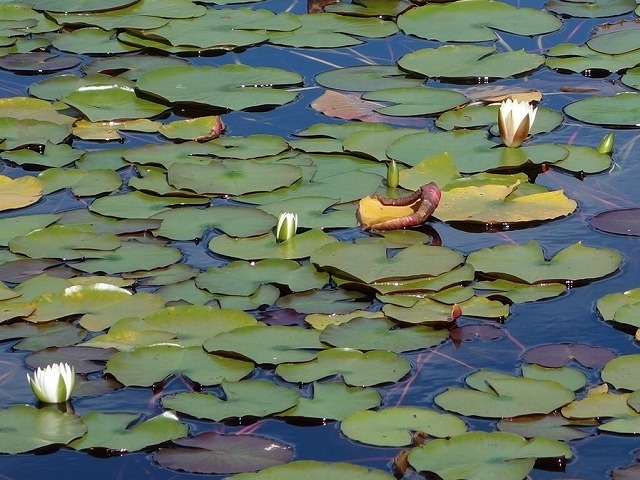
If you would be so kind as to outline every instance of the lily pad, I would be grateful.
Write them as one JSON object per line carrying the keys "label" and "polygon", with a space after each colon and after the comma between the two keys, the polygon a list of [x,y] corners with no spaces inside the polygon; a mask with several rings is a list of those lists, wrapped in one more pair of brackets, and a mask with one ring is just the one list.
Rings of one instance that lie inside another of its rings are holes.
{"label": "lily pad", "polygon": [[476,0],[468,2],[434,3],[421,6],[410,10],[398,18],[398,26],[407,34],[442,42],[475,42],[494,41],[498,38],[492,29],[525,36],[530,36],[553,32],[560,29],[563,25],[562,21],[545,11],[529,8],[520,8],[501,2],[489,0]]}
{"label": "lily pad", "polygon": [[549,259],[545,258],[544,252],[539,244],[533,240],[524,245],[506,244],[473,252],[468,256],[467,260],[475,269],[493,277],[511,277],[530,283],[556,281],[587,281],[609,275],[618,269],[622,261],[621,255],[613,249],[588,247],[579,242],[564,248]]}
{"label": "lily pad", "polygon": [[410,246],[391,257],[387,255],[387,250],[383,242],[366,244],[356,244],[338,243],[325,245],[312,253],[311,262],[320,268],[339,275],[358,279],[366,283],[372,282],[421,276],[436,276],[446,272],[463,263],[463,255],[456,251],[445,247],[438,247],[419,244]]}
{"label": "lily pad", "polygon": [[640,389],[640,379],[636,376],[637,369],[640,364],[640,354],[630,354],[620,356],[609,361],[602,369],[601,375],[603,380],[612,384],[615,388],[634,391]]}
{"label": "lily pad", "polygon": [[570,104],[563,108],[566,114],[582,122],[601,125],[614,126],[637,126],[638,122],[637,120],[640,109],[640,93],[625,92],[613,96],[605,97],[596,96],[587,98]]}
{"label": "lily pad", "polygon": [[222,381],[222,389],[224,393],[224,399],[209,393],[193,393],[185,392],[163,397],[162,402],[163,407],[176,410],[194,417],[219,421],[229,418],[250,416],[262,417],[283,411],[295,405],[299,397],[298,392],[294,389],[263,380],[246,380],[241,382]]}
{"label": "lily pad", "polygon": [[237,64],[217,67],[204,66],[176,67],[162,67],[144,74],[137,80],[137,88],[144,92],[161,97],[172,103],[187,103],[238,110],[259,106],[282,105],[295,100],[297,93],[271,87],[301,84],[302,79],[299,74],[269,67],[253,67]]}
{"label": "lily pad", "polygon": [[14,405],[8,408],[0,409],[0,418],[4,426],[0,438],[0,452],[11,454],[22,453],[42,447],[59,444],[65,444],[85,434],[87,427],[76,415],[60,412],[56,407],[37,408],[25,405]]}
{"label": "lily pad", "polygon": [[193,473],[212,474],[226,474],[257,470],[286,463],[293,457],[293,449],[285,444],[262,436],[242,434],[224,435],[214,432],[205,431],[189,438],[173,439],[173,447],[162,447],[154,453],[154,461],[165,468]]}
{"label": "lily pad", "polygon": [[14,179],[0,175],[0,211],[16,209],[34,204],[43,196],[42,183],[37,179],[33,177],[27,176]]}
{"label": "lily pad", "polygon": [[268,283],[275,283],[288,286],[294,292],[307,290],[315,288],[322,288],[329,280],[329,275],[318,272],[311,266],[301,266],[293,260],[277,259],[267,259],[256,262],[246,262],[238,261],[232,262],[222,267],[211,268],[196,277],[196,283],[199,288],[203,288],[213,293],[228,295],[242,295],[247,296],[252,295],[262,285]]}
{"label": "lily pad", "polygon": [[395,88],[388,88],[371,91],[362,95],[362,98],[366,100],[389,102],[395,103],[395,105],[377,108],[377,112],[385,115],[402,116],[431,115],[443,112],[447,110],[462,106],[468,102],[468,98],[461,93],[455,91],[440,88],[422,87],[397,87]]}
{"label": "lily pad", "polygon": [[350,415],[356,412],[378,407],[382,399],[379,393],[374,389],[348,386],[341,382],[331,382],[325,383],[313,382],[313,398],[300,397],[296,406],[277,415],[277,416],[290,417],[327,419],[343,420]]}
{"label": "lily pad", "polygon": [[300,28],[287,32],[272,32],[269,36],[269,43],[294,47],[333,48],[357,45],[364,42],[354,37],[354,35],[371,38],[381,38],[390,36],[396,33],[398,29],[395,23],[377,18],[362,18],[339,15],[331,13],[318,13],[310,15],[302,15],[298,17],[302,24]]}
{"label": "lily pad", "polygon": [[411,407],[392,407],[376,411],[360,411],[349,416],[342,421],[340,427],[342,433],[351,439],[370,445],[389,447],[399,447],[411,445],[413,441],[413,433],[418,432],[422,434],[437,438],[450,437],[463,434],[467,429],[466,424],[456,416],[423,408]]}
{"label": "lily pad", "polygon": [[599,213],[590,219],[591,226],[601,231],[622,235],[640,236],[640,224],[637,222],[640,217],[640,209],[635,208],[625,209],[611,210]]}
{"label": "lily pad", "polygon": [[137,414],[121,413],[107,413],[93,411],[83,414],[81,419],[88,428],[86,435],[70,443],[69,446],[78,450],[98,448],[103,448],[120,452],[124,451],[133,452],[173,439],[186,436],[188,432],[187,424],[180,423],[174,413],[166,412],[141,422],[132,427],[129,426],[141,416]]}
{"label": "lily pad", "polygon": [[318,353],[315,360],[305,363],[282,363],[276,369],[276,374],[290,382],[302,382],[307,383],[336,375],[341,375],[347,385],[360,386],[366,387],[389,382],[396,382],[405,376],[411,369],[411,364],[403,358],[391,352],[380,350],[373,350],[365,353],[349,348],[333,348]]}
{"label": "lily pad", "polygon": [[[569,403],[575,398],[573,391],[554,381],[509,376],[505,374],[499,374],[492,377],[492,372],[480,371],[467,377],[466,382],[482,390],[455,387],[450,387],[444,392],[436,396],[434,400],[436,404],[445,409],[468,416],[491,417],[496,418],[509,417],[537,413],[548,413]],[[478,377],[483,381],[483,385],[475,385]]]}
{"label": "lily pad", "polygon": [[245,377],[253,371],[253,363],[207,354],[200,346],[184,347],[168,344],[160,345],[139,347],[129,352],[119,352],[108,361],[104,372],[112,375],[119,381],[128,386],[150,386],[163,381],[171,375],[183,375],[203,385],[216,385],[221,383],[225,380],[232,381],[237,381]]}
{"label": "lily pad", "polygon": [[243,473],[229,477],[229,480],[291,480],[303,477],[308,480],[324,480],[339,475],[341,479],[348,480],[393,480],[395,477],[385,472],[375,469],[369,469],[363,466],[346,463],[325,463],[317,461],[306,460],[292,462],[284,465],[271,467],[255,473]]}
{"label": "lily pad", "polygon": [[616,72],[635,66],[640,60],[640,52],[636,51],[612,55],[598,52],[590,48],[586,44],[581,46],[572,44],[558,44],[547,51],[548,56],[545,62],[549,68],[566,71],[580,72],[588,76],[594,76],[601,72],[605,73]]}
{"label": "lily pad", "polygon": [[361,350],[386,350],[398,353],[432,347],[446,340],[449,336],[447,329],[437,330],[427,326],[416,326],[404,328],[397,328],[394,322],[384,319],[376,319],[360,317],[338,325],[328,325],[322,332],[320,336],[321,341],[335,347],[349,347]]}
{"label": "lily pad", "polygon": [[361,66],[347,67],[326,71],[316,75],[316,82],[320,85],[331,89],[353,91],[369,91],[388,88],[415,87],[423,83],[423,79],[413,79],[408,77],[394,65],[365,65]]}
{"label": "lily pad", "polygon": [[405,55],[397,61],[400,68],[429,77],[448,78],[469,78],[474,77],[491,79],[505,78],[534,70],[544,63],[544,56],[528,53],[523,50],[497,53],[495,47],[484,47],[472,45],[447,45],[436,48],[425,48]]}
{"label": "lily pad", "polygon": [[248,326],[237,328],[228,332],[219,333],[204,343],[203,347],[210,352],[237,357],[248,358],[259,364],[266,364],[275,365],[285,362],[304,362],[316,358],[318,352],[326,347],[319,340],[319,332],[298,327],[273,326],[267,327],[260,325]]}
{"label": "lily pad", "polygon": [[640,321],[638,318],[638,312],[640,309],[640,288],[636,288],[618,293],[612,293],[605,295],[598,300],[596,306],[598,311],[605,321],[613,321],[618,323],[630,325],[640,329]]}
{"label": "lily pad", "polygon": [[432,472],[444,480],[453,480],[464,478],[476,480],[494,478],[500,478],[506,480],[520,480],[528,475],[538,458],[560,457],[569,459],[572,455],[572,449],[562,442],[544,438],[534,438],[527,440],[515,434],[504,432],[468,432],[449,439],[437,439],[410,451],[408,461],[416,470]]}
{"label": "lily pad", "polygon": [[609,361],[616,357],[616,353],[612,350],[602,347],[598,347],[580,343],[558,343],[560,344],[543,345],[531,348],[524,352],[523,359],[529,363],[534,363],[546,367],[560,367],[565,365],[573,360],[588,368],[597,368],[602,367]]}
{"label": "lily pad", "polygon": [[632,0],[590,0],[587,2],[568,0],[548,0],[545,6],[548,10],[558,14],[582,18],[599,18],[619,15],[633,11],[637,7]]}

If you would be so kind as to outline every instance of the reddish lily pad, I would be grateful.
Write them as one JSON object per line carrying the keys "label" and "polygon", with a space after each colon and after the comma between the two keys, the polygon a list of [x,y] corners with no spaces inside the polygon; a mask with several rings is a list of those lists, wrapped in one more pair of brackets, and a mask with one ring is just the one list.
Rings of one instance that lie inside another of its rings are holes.
{"label": "reddish lily pad", "polygon": [[83,61],[80,57],[65,55],[60,55],[44,52],[30,52],[28,53],[13,53],[0,57],[0,68],[16,72],[25,73],[49,73],[74,68]]}
{"label": "reddish lily pad", "polygon": [[591,218],[590,222],[591,226],[601,231],[622,235],[636,236],[640,236],[640,208],[633,208],[629,209],[622,209],[606,211],[598,214]]}
{"label": "reddish lily pad", "polygon": [[154,460],[164,468],[194,473],[209,474],[226,474],[260,470],[275,465],[287,463],[293,456],[293,451],[291,447],[281,442],[256,435],[224,435],[214,432],[203,432],[193,437],[172,440],[175,446],[160,448],[154,455]]}
{"label": "reddish lily pad", "polygon": [[578,343],[561,343],[535,347],[528,350],[523,354],[523,359],[529,363],[534,363],[546,367],[561,367],[574,360],[588,368],[600,368],[617,356],[615,352],[607,348]]}

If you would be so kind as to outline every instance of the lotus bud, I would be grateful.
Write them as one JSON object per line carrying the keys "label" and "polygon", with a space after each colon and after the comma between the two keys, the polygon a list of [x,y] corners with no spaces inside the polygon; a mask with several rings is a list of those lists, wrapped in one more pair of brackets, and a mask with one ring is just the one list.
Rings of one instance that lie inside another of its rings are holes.
{"label": "lotus bud", "polygon": [[502,102],[499,110],[498,119],[498,124],[500,136],[504,144],[508,147],[519,147],[528,136],[534,122],[538,107],[534,107],[532,103],[525,101],[520,102],[509,98]]}
{"label": "lotus bud", "polygon": [[280,243],[290,239],[294,236],[297,230],[298,220],[298,216],[294,213],[283,212],[279,215],[278,222],[276,228],[276,241]]}
{"label": "lotus bud", "polygon": [[391,162],[387,163],[387,187],[394,188],[398,187],[399,181],[399,169],[397,163],[392,158]]}
{"label": "lotus bud", "polygon": [[44,369],[39,368],[35,371],[32,378],[27,374],[28,381],[35,396],[41,401],[47,403],[60,403],[68,401],[70,397],[75,384],[75,372],[74,367],[64,363],[47,365]]}
{"label": "lotus bud", "polygon": [[609,155],[612,153],[614,145],[614,133],[609,133],[603,137],[598,146],[596,150],[600,153]]}

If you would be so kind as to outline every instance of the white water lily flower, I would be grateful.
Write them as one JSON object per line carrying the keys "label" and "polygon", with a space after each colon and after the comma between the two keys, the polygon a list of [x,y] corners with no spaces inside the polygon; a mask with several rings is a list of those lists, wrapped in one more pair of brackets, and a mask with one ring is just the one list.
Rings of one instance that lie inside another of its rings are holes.
{"label": "white water lily flower", "polygon": [[525,101],[520,102],[509,98],[502,102],[499,110],[498,119],[499,133],[504,144],[508,147],[519,147],[528,135],[534,122],[538,107],[534,107],[532,103]]}
{"label": "white water lily flower", "polygon": [[40,401],[47,403],[59,403],[66,402],[70,397],[75,384],[75,368],[65,363],[47,365],[44,369],[39,368],[35,371],[32,378],[28,373],[27,378],[34,394]]}
{"label": "white water lily flower", "polygon": [[279,216],[277,225],[276,230],[276,241],[279,243],[287,240],[293,237],[297,230],[298,220],[298,216],[294,213],[282,212]]}

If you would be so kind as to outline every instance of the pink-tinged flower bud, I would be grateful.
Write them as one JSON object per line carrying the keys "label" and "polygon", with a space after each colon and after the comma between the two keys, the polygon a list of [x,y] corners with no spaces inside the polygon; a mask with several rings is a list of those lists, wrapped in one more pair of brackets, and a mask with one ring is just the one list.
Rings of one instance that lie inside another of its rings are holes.
{"label": "pink-tinged flower bud", "polygon": [[532,103],[525,101],[520,102],[509,98],[502,102],[499,110],[498,119],[498,125],[501,138],[504,144],[508,147],[519,147],[528,136],[534,122],[538,107],[534,107]]}

